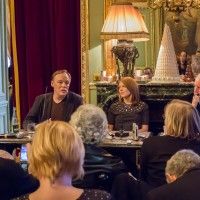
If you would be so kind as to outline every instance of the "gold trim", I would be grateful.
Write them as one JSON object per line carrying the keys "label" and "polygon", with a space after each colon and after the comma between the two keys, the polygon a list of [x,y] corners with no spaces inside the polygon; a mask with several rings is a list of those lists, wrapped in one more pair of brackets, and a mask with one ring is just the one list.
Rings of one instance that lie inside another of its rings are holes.
{"label": "gold trim", "polygon": [[[113,41],[109,40],[111,41],[107,40],[109,41],[104,41],[103,44],[103,50],[104,48],[103,53],[104,57],[103,58],[104,67],[103,67],[106,72],[108,76],[113,75],[116,73],[116,67],[114,55],[112,54],[111,50],[113,46]],[[104,21],[108,13],[109,9],[109,7],[114,3],[116,3],[116,0],[104,0]]]}
{"label": "gold trim", "polygon": [[17,49],[16,44],[16,36],[15,19],[15,8],[14,1],[12,0],[9,1],[10,8],[11,22],[12,44],[13,56],[14,70],[14,74],[15,84],[14,82],[15,88],[15,92],[16,108],[17,116],[19,123],[19,127],[21,124],[20,125],[21,120],[20,105],[20,99],[19,84],[19,80],[18,63]]}
{"label": "gold trim", "polygon": [[89,52],[89,36],[88,19],[89,21],[88,12],[88,0],[81,0],[80,3],[81,3],[80,8],[80,14],[81,12],[80,18],[81,40],[81,93],[86,103],[89,103],[89,64],[88,60]]}

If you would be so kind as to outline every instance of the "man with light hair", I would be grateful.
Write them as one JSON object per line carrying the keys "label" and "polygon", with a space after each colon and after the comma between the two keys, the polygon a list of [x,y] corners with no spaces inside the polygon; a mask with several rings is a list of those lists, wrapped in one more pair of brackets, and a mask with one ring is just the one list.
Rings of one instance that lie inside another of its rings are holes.
{"label": "man with light hair", "polygon": [[181,150],[174,154],[167,162],[166,168],[165,169],[166,179],[168,183],[168,184],[159,187],[155,189],[150,191],[147,195],[147,199],[150,200],[161,200],[159,199],[166,200],[195,200],[200,198],[199,181],[200,183],[200,156],[195,153],[194,151],[190,150]]}
{"label": "man with light hair", "polygon": [[33,124],[37,124],[50,119],[53,121],[63,121],[67,122],[69,121],[72,114],[79,106],[83,104],[83,98],[79,95],[75,93],[70,91],[70,86],[72,77],[71,76],[69,72],[65,69],[55,71],[52,75],[51,80],[51,87],[53,88],[53,92],[47,93],[47,87],[45,93],[36,97],[34,102],[32,106],[23,123],[23,127],[24,129],[28,129],[29,125],[34,126]]}

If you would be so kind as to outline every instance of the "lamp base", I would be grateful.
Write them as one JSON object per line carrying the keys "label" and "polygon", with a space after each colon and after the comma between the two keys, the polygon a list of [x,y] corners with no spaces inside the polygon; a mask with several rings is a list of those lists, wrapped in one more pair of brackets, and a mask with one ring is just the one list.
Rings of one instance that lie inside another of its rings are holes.
{"label": "lamp base", "polygon": [[[112,48],[112,53],[114,53],[116,61],[117,67],[117,73],[119,76],[120,77],[121,75],[124,76],[130,76],[134,77],[134,71],[135,59],[139,57],[139,53],[137,49],[134,45],[132,39],[131,41],[123,40],[118,40],[118,41],[117,45]],[[122,62],[124,68],[122,74],[121,73],[120,71],[119,60]]]}

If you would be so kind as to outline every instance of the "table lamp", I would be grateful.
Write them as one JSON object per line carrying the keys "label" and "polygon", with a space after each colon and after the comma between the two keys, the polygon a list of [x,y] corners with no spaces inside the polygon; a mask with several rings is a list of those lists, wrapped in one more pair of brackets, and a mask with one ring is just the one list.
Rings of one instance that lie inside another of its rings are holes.
{"label": "table lamp", "polygon": [[[102,29],[101,32],[100,38],[104,40],[118,39],[117,45],[112,47],[112,51],[115,56],[117,68],[117,72],[118,76],[130,76],[134,77],[134,71],[135,59],[139,57],[139,53],[137,49],[134,45],[133,42],[145,41],[149,40],[149,34],[145,24],[142,16],[138,9],[134,7],[131,3],[126,3],[118,3],[112,4],[110,8]],[[119,61],[121,61],[123,65],[123,71],[121,74],[120,70]]]}

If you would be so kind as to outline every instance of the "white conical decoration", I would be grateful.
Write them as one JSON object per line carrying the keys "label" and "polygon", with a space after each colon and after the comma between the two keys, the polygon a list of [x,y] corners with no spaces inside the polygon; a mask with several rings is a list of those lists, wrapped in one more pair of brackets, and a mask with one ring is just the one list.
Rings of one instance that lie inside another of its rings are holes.
{"label": "white conical decoration", "polygon": [[155,73],[152,79],[152,83],[153,82],[169,83],[180,82],[180,77],[178,69],[176,57],[174,47],[170,30],[168,25],[166,24],[165,23],[164,31],[163,35],[159,52],[156,66]]}

